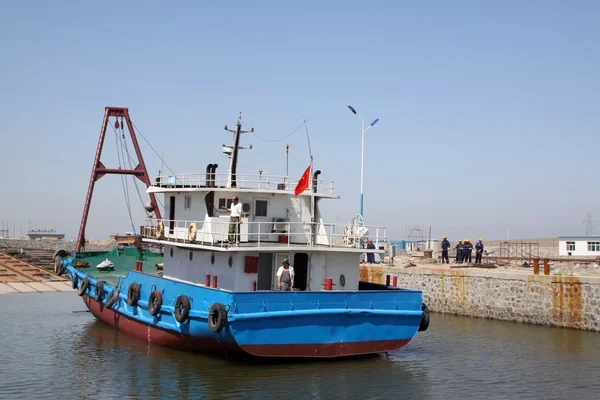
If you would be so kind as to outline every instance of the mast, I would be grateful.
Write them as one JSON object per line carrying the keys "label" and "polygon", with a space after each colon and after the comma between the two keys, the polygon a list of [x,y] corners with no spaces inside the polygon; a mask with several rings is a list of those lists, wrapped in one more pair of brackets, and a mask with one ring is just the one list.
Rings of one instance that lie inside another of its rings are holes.
{"label": "mast", "polygon": [[[241,128],[242,127],[241,112],[239,116],[235,130],[228,129],[227,124],[224,129],[230,132],[234,133],[233,141],[233,145],[231,149],[230,148],[231,153],[229,155],[231,159],[230,166],[230,170],[228,178],[227,187],[233,188],[237,187],[237,171],[238,149],[246,149],[239,146],[240,138],[241,134],[250,132],[254,132],[254,127],[249,131],[242,131]],[[224,151],[227,155],[227,146],[224,145]],[[250,145],[250,149],[253,147]]]}

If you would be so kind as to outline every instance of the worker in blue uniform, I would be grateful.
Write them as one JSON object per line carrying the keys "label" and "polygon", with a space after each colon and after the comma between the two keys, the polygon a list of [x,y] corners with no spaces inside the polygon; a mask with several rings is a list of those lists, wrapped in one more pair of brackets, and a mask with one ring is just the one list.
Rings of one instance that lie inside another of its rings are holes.
{"label": "worker in blue uniform", "polygon": [[475,263],[478,264],[482,264],[482,255],[484,248],[484,246],[482,242],[482,238],[479,238],[479,240],[475,247],[476,251],[476,259]]}
{"label": "worker in blue uniform", "polygon": [[446,263],[449,264],[448,251],[450,247],[450,243],[447,239],[447,236],[443,236],[443,240],[441,244],[442,248],[442,263]]}
{"label": "worker in blue uniform", "polygon": [[462,240],[459,240],[457,245],[455,246],[456,252],[456,263],[460,264],[461,262],[462,264],[463,251],[463,247]]}
{"label": "worker in blue uniform", "polygon": [[466,263],[471,263],[472,261],[472,254],[473,246],[471,242],[470,244],[470,239],[466,238],[468,239],[465,239],[465,243],[463,246],[463,261]]}

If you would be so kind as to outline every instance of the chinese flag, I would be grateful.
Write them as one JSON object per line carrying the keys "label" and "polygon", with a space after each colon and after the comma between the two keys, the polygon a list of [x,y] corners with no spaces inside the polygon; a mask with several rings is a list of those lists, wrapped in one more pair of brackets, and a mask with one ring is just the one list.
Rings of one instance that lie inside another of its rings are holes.
{"label": "chinese flag", "polygon": [[294,197],[298,196],[301,193],[308,188],[310,175],[311,165],[307,168],[298,182],[296,186],[295,191]]}

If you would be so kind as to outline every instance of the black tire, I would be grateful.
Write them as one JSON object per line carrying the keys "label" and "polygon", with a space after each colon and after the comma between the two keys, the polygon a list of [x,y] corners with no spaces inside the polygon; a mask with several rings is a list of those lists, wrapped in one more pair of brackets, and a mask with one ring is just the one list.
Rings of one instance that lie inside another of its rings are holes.
{"label": "black tire", "polygon": [[345,277],[342,273],[342,275],[340,275],[340,284],[341,286],[345,286],[346,280],[345,281]]}
{"label": "black tire", "polygon": [[104,284],[107,282],[101,281],[97,281],[95,287],[95,294],[94,298],[97,302],[101,302],[104,295]]}
{"label": "black tire", "polygon": [[73,289],[77,289],[78,283],[78,277],[76,273],[73,273],[72,279],[72,287]]}
{"label": "black tire", "polygon": [[89,277],[88,279],[87,277],[83,279],[80,286],[78,290],[78,294],[79,296],[83,296],[83,294],[85,294],[89,285]]}
{"label": "black tire", "polygon": [[106,303],[106,307],[109,308],[111,308],[116,302],[119,298],[119,293],[117,289],[115,288],[111,293],[108,298]]}
{"label": "black tire", "polygon": [[221,303],[214,303],[210,309],[208,320],[209,329],[213,332],[220,332],[224,327],[227,320],[227,312],[225,306]]}
{"label": "black tire", "polygon": [[418,331],[423,331],[427,330],[430,322],[430,312],[426,304],[422,302],[422,307],[423,315],[420,324]]}
{"label": "black tire", "polygon": [[162,304],[162,295],[160,291],[156,290],[155,290],[151,292],[148,302],[148,310],[150,314],[150,315],[155,316],[160,312]]}
{"label": "black tire", "polygon": [[56,272],[58,276],[62,276],[64,273],[66,269],[64,262],[60,262],[57,272]]}
{"label": "black tire", "polygon": [[128,289],[127,304],[131,306],[137,306],[138,302],[140,298],[140,289],[138,284],[134,282],[129,285]]}
{"label": "black tire", "polygon": [[57,273],[58,273],[59,267],[60,262],[62,257],[67,257],[68,255],[68,253],[64,250],[58,250],[54,253],[53,257],[54,263],[54,272]]}
{"label": "black tire", "polygon": [[184,295],[180,295],[177,299],[175,305],[175,317],[178,323],[182,323],[186,321],[189,317],[190,305],[188,297]]}

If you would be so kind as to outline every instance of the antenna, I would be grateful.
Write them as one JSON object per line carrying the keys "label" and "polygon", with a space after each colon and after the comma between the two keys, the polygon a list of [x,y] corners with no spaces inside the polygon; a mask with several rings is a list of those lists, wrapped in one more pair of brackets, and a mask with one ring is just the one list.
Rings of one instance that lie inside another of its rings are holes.
{"label": "antenna", "polygon": [[[223,151],[231,160],[230,167],[230,171],[228,179],[227,187],[237,187],[236,176],[238,153],[238,149],[246,149],[239,146],[240,138],[241,134],[250,132],[254,132],[254,127],[249,131],[241,131],[242,122],[241,111],[236,126],[236,130],[228,129],[227,125],[223,128],[230,132],[234,133],[233,142],[233,146],[229,146],[223,145]],[[249,149],[251,149],[253,145],[249,145]]]}
{"label": "antenna", "polygon": [[593,218],[592,212],[588,212],[587,215],[586,220],[582,221],[585,223],[586,223],[586,236],[590,236],[594,235],[594,223],[596,222]]}

